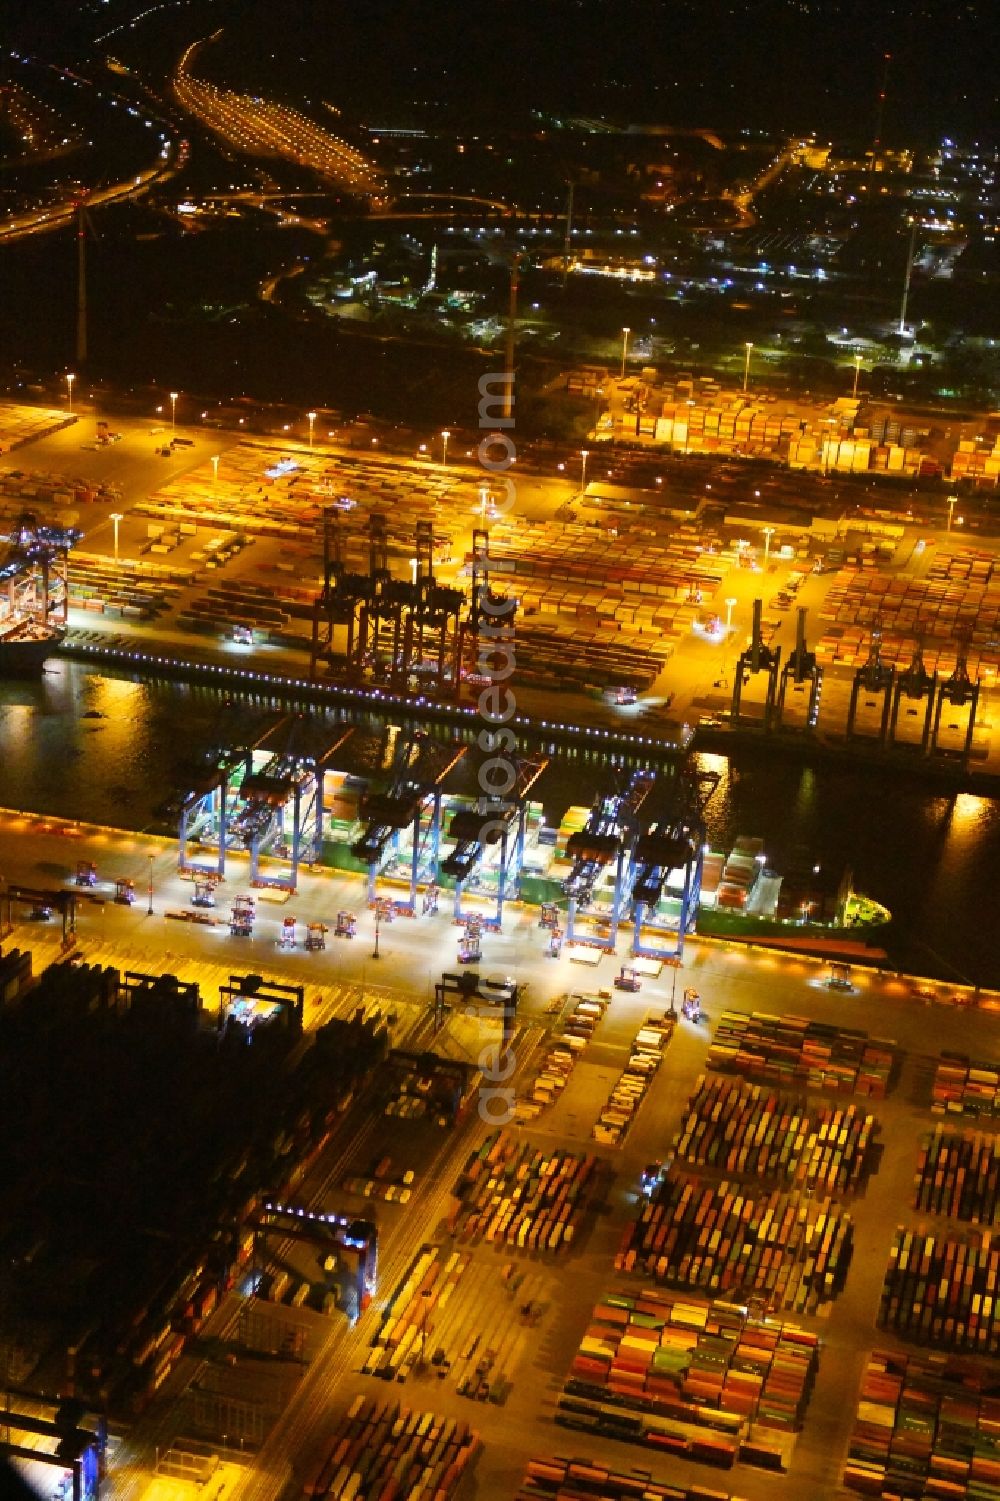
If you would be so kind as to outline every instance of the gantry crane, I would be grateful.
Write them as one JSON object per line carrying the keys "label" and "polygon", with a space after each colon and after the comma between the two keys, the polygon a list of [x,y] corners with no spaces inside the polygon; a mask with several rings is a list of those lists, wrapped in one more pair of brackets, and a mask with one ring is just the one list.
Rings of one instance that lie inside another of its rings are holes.
{"label": "gantry crane", "polygon": [[781,671],[780,683],[775,716],[778,724],[784,720],[786,693],[790,682],[794,690],[801,690],[805,683],[809,682],[809,693],[806,714],[806,727],[813,730],[817,722],[824,670],[818,664],[816,654],[807,649],[805,631],[806,607],[799,606],[797,612],[796,641],[794,649]]}
{"label": "gantry crane", "polygon": [[[455,880],[454,917],[456,922],[465,922],[472,915],[481,917],[487,927],[500,931],[505,899],[516,899],[523,861],[528,795],[548,764],[547,756],[514,758],[515,783],[502,799],[482,798],[477,805],[456,811],[449,822],[448,835],[456,844],[441,862],[440,871]],[[492,915],[465,912],[462,905],[463,891],[481,868],[488,848],[498,846],[499,852],[496,879],[495,911]]]}
{"label": "gantry crane", "polygon": [[[718,773],[688,767],[680,773],[674,807],[670,816],[657,822],[637,840],[635,850],[636,869],[632,890],[634,926],[633,951],[634,956],[676,961],[682,958],[685,936],[694,930],[699,905],[705,841],[705,809],[721,780]],[[684,872],[676,931],[658,921],[658,908],[670,874],[676,870]],[[673,937],[673,946],[665,946],[663,935],[669,932]]]}
{"label": "gantry crane", "polygon": [[[583,941],[614,951],[619,927],[629,905],[635,871],[634,854],[639,831],[638,814],[653,785],[653,775],[646,771],[636,771],[626,780],[622,778],[608,791],[597,794],[585,828],[571,835],[567,843],[567,854],[573,861],[572,870],[561,886],[568,900],[566,942]],[[615,874],[609,909],[605,912],[592,911],[595,889],[605,869],[613,863]],[[579,916],[586,916],[595,927],[596,934],[578,932],[576,924]]]}
{"label": "gantry crane", "polygon": [[862,691],[873,696],[874,701],[881,697],[882,705],[878,731],[875,737],[880,745],[885,743],[891,711],[896,668],[881,661],[882,634],[882,618],[877,616],[873,624],[869,652],[865,664],[856,670],[852,687],[846,729],[847,740],[857,737],[855,728],[858,700]]}
{"label": "gantry crane", "polygon": [[[250,745],[223,753],[212,771],[184,798],[181,806],[179,836],[179,869],[192,875],[224,880],[227,854],[237,847],[249,851],[251,884],[295,891],[300,864],[316,860],[321,855],[324,781],[334,755],[353,732],[353,727],[311,734],[305,717],[288,715],[269,727]],[[213,868],[189,861],[188,848],[191,842],[218,848]],[[270,862],[266,872],[260,863],[265,856]]]}
{"label": "gantry crane", "polygon": [[950,754],[941,750],[939,743],[941,716],[945,705],[955,709],[967,709],[968,713],[962,759],[967,760],[971,751],[974,731],[977,717],[980,688],[979,679],[973,681],[968,670],[968,638],[961,638],[957,648],[956,665],[950,676],[939,687],[930,742],[931,754]]}
{"label": "gantry crane", "polygon": [[363,833],[351,846],[351,854],[368,867],[368,903],[375,904],[377,878],[390,852],[397,852],[402,831],[409,827],[412,833],[408,901],[395,906],[415,915],[418,884],[437,884],[443,780],[465,753],[465,747],[435,742],[424,731],[415,731],[397,739],[389,785],[383,792],[368,793],[362,804]]}
{"label": "gantry crane", "polygon": [[314,603],[310,675],[312,680],[316,680],[319,658],[323,654],[329,664],[336,660],[332,654],[334,631],[337,627],[346,628],[347,636],[343,660],[348,666],[355,661],[355,641],[358,611],[369,590],[370,575],[349,572],[344,559],[341,507],[329,506],[323,512],[324,573],[322,589]]}
{"label": "gantry crane", "polygon": [[68,553],[83,535],[79,529],[42,523],[33,513],[26,511],[0,531],[0,540],[9,544],[0,554],[0,629],[25,621],[43,625],[65,625],[68,615]]}
{"label": "gantry crane", "polygon": [[461,645],[460,618],[465,602],[465,591],[437,583],[433,570],[434,540],[432,522],[422,520],[417,522],[415,577],[407,593],[401,660],[395,661],[395,679],[399,686],[406,686],[411,675],[416,674],[421,687],[430,687],[438,694],[457,688],[459,682]]}
{"label": "gantry crane", "polygon": [[775,707],[781,647],[770,648],[764,644],[762,633],[762,600],[756,599],[753,604],[751,645],[740,655],[736,665],[731,710],[731,721],[734,726],[754,722],[741,712],[743,689],[750,684],[751,677],[763,672],[768,677],[763,712],[763,729],[768,732],[772,727]]}
{"label": "gantry crane", "polygon": [[473,530],[471,553],[469,559],[471,578],[468,610],[459,628],[458,677],[463,680],[470,680],[476,689],[491,682],[491,652],[502,653],[504,640],[509,637],[513,628],[517,606],[516,598],[492,588],[490,580],[491,569],[499,571],[500,565],[491,561],[489,553],[489,532],[482,527]]}
{"label": "gantry crane", "polygon": [[928,673],[923,660],[923,633],[917,632],[909,667],[900,671],[897,675],[893,693],[888,735],[890,745],[908,744],[897,735],[897,722],[901,703],[904,698],[911,704],[925,702],[925,707],[919,745],[921,752],[926,754],[929,748],[932,720],[937,692],[937,673]]}

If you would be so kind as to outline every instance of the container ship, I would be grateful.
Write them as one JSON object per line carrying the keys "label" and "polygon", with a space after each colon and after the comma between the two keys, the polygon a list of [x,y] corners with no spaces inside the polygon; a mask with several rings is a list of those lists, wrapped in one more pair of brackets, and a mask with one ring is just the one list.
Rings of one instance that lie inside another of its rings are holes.
{"label": "container ship", "polygon": [[46,661],[61,642],[65,633],[62,628],[43,624],[28,617],[0,618],[0,680],[10,678],[36,677],[41,674]]}
{"label": "container ship", "polygon": [[81,534],[76,529],[41,523],[31,513],[24,513],[0,533],[0,679],[39,676],[48,657],[54,652],[64,638],[68,607],[68,553]]}
{"label": "container ship", "polygon": [[862,945],[878,937],[891,920],[891,913],[883,905],[854,891],[852,871],[848,867],[836,879],[819,865],[802,862],[782,876],[768,864],[762,838],[740,835],[729,854],[709,850],[704,856],[697,930],[708,935],[739,938],[822,938],[852,940]]}

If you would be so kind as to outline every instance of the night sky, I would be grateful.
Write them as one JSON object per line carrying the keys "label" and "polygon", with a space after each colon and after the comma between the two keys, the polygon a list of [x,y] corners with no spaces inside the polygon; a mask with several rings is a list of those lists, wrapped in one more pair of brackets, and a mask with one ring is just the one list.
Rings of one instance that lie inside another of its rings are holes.
{"label": "night sky", "polygon": [[[226,22],[225,52],[247,81],[293,97],[313,94],[342,101],[369,115],[403,114],[414,107],[442,118],[522,121],[532,111],[604,116],[616,122],[643,121],[844,135],[871,141],[884,52],[892,53],[883,137],[887,144],[931,142],[944,135],[989,141],[996,134],[998,114],[992,6],[939,0],[836,0],[755,0],[743,5],[724,0],[420,0],[183,0],[166,2],[160,13],[123,38],[121,46],[162,44],[164,61],[171,45]],[[8,35],[68,56],[99,31],[148,8],[148,0],[7,0]]]}

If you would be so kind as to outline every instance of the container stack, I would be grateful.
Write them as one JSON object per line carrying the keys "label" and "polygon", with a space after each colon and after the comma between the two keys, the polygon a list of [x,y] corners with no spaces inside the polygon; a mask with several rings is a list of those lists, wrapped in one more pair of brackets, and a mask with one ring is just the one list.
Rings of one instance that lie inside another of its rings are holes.
{"label": "container stack", "polygon": [[940,1054],[932,1089],[931,1111],[937,1115],[965,1116],[975,1118],[1000,1118],[1000,1068],[993,1064],[973,1062],[963,1055]]}
{"label": "container stack", "polygon": [[817,1200],[804,1193],[754,1193],[733,1182],[713,1184],[669,1170],[642,1209],[636,1222],[628,1227],[615,1262],[616,1270],[630,1272],[640,1268],[661,1281],[721,1293],[760,1294],[771,1308],[816,1313],[842,1289],[852,1246],[852,1220],[828,1199]]}
{"label": "container stack", "polygon": [[424,1246],[412,1262],[403,1279],[387,1303],[380,1326],[364,1366],[365,1373],[391,1380],[405,1374],[413,1361],[419,1358],[435,1315],[445,1308],[469,1264],[469,1255],[456,1252],[449,1255],[438,1246]]}
{"label": "container stack", "polygon": [[839,1028],[804,1017],[756,1012],[748,1015],[728,1010],[721,1015],[707,1058],[707,1066],[711,1069],[757,1079],[785,1088],[803,1087],[876,1099],[884,1098],[889,1089],[896,1056],[896,1043],[886,1039],[873,1039],[860,1030]]}
{"label": "container stack", "polygon": [[714,1168],[729,1174],[774,1181],[838,1196],[857,1191],[862,1184],[878,1124],[876,1118],[852,1105],[809,1109],[802,1100],[772,1092],[762,1087],[700,1076],[674,1144],[676,1158],[687,1166]]}
{"label": "container stack", "polygon": [[479,1149],[471,1153],[453,1191],[455,1202],[448,1228],[467,1241],[501,1242],[517,1249],[554,1251],[565,1248],[572,1241],[586,1207],[588,1186],[595,1170],[596,1159],[555,1149],[543,1152],[504,1129],[491,1134]]}
{"label": "container stack", "polygon": [[938,1126],[933,1133],[922,1139],[915,1183],[915,1206],[918,1210],[989,1227],[1000,1224],[1000,1138],[980,1132],[955,1133]]}
{"label": "container stack", "polygon": [[638,1481],[634,1472],[627,1475],[608,1469],[602,1462],[559,1459],[532,1459],[528,1464],[525,1478],[517,1492],[515,1501],[536,1501],[540,1497],[548,1497],[552,1501],[578,1501],[582,1498],[595,1497],[605,1501],[680,1501],[741,1501],[738,1497],[714,1489],[706,1490],[700,1486],[689,1487],[675,1483],[659,1483],[647,1478]]}
{"label": "container stack", "polygon": [[875,1350],[867,1362],[843,1477],[845,1487],[860,1494],[894,1500],[899,1497],[955,1498],[959,1501],[995,1501],[1000,1495],[1000,1446],[997,1435],[997,1403],[993,1374],[975,1363],[942,1356],[911,1356]]}
{"label": "container stack", "polygon": [[[570,1411],[580,1413],[583,1400],[597,1413],[603,1403],[636,1413],[652,1413],[695,1430],[703,1426],[727,1434],[735,1456],[750,1427],[791,1435],[801,1427],[814,1379],[818,1357],[818,1337],[793,1325],[750,1323],[743,1307],[645,1288],[634,1294],[610,1294],[597,1305],[562,1394],[574,1401]],[[772,1449],[778,1465],[788,1446],[776,1439]]]}
{"label": "container stack", "polygon": [[37,439],[51,432],[69,425],[75,419],[64,410],[43,408],[11,402],[1,402],[0,407],[0,452],[5,452]]}
{"label": "container stack", "polygon": [[522,1123],[536,1119],[546,1107],[557,1099],[568,1082],[576,1062],[586,1048],[603,1016],[608,1003],[607,999],[596,994],[575,997],[573,1007],[559,1035],[555,1038],[546,1055],[539,1071],[531,1084],[528,1096],[519,1098],[515,1106],[515,1122]]}
{"label": "container stack", "polygon": [[969,1353],[994,1355],[1000,1352],[1000,1300],[996,1297],[1000,1272],[1000,1243],[994,1244],[991,1232],[971,1233],[965,1239],[929,1234],[922,1228],[912,1232],[898,1226],[894,1239],[878,1313],[878,1325],[916,1343],[926,1343]]}
{"label": "container stack", "polygon": [[996,643],[1000,629],[1000,582],[990,569],[985,555],[969,555],[969,562],[930,568],[927,575],[901,577],[869,568],[841,570],[830,589],[820,613],[821,620],[835,627],[821,639],[816,653],[822,665],[862,666],[867,656],[872,628],[878,620],[882,631],[880,650],[882,662],[903,668],[909,664],[917,631],[924,638],[923,658],[926,669],[944,676],[954,668],[956,642],[966,641],[968,666],[972,678],[995,670],[1000,656]]}
{"label": "container stack", "polygon": [[405,1496],[410,1501],[446,1501],[455,1493],[479,1448],[478,1434],[462,1422],[417,1412],[396,1402],[369,1399],[358,1396],[336,1425],[327,1443],[325,1455],[306,1482],[305,1495],[337,1501],[350,1496],[353,1501],[379,1501],[388,1496]]}
{"label": "container stack", "polygon": [[672,1035],[675,1023],[669,1019],[650,1017],[643,1024],[633,1041],[628,1060],[592,1130],[592,1139],[604,1145],[619,1146],[628,1132],[662,1059],[663,1053]]}

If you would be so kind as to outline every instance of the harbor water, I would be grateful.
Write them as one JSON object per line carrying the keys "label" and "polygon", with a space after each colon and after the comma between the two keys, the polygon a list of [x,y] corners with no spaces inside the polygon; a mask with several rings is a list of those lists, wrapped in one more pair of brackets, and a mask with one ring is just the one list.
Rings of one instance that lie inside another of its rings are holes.
{"label": "harbor water", "polygon": [[[1000,863],[1000,813],[996,802],[883,770],[844,765],[813,767],[769,754],[764,746],[727,757],[702,754],[701,765],[720,774],[720,784],[706,811],[711,846],[727,850],[739,834],[762,836],[769,863],[780,871],[805,860],[839,873],[850,865],[856,888],[892,910],[893,925],[879,937],[895,966],[907,972],[990,987],[1000,985],[1000,963],[990,918]],[[54,660],[39,682],[0,682],[0,806],[136,830],[165,828],[162,810],[171,796],[187,788],[206,754],[256,738],[289,707],[274,700]],[[588,804],[615,768],[597,751],[558,750],[535,791],[550,823],[557,823],[569,804]],[[366,756],[385,728],[385,720],[348,709],[328,710],[303,705],[311,736],[321,738],[340,724],[355,723],[359,730],[333,760],[338,768],[364,773]],[[474,789],[471,757],[466,760],[469,791]]]}

